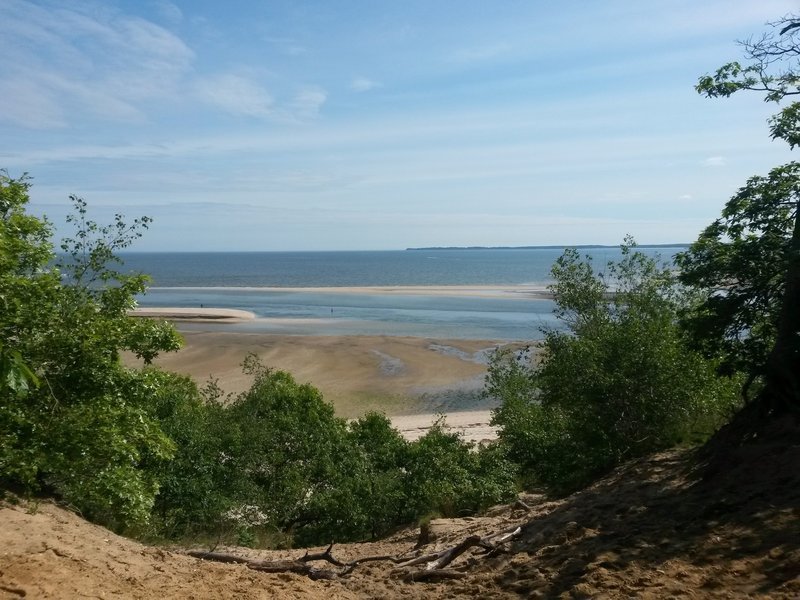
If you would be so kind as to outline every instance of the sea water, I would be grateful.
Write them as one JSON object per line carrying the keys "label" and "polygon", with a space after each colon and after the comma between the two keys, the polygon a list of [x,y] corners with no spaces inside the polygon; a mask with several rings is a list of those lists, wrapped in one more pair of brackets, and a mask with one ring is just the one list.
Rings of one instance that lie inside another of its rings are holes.
{"label": "sea water", "polygon": [[[553,315],[553,301],[522,294],[491,297],[476,295],[444,295],[425,292],[425,287],[466,286],[543,287],[551,283],[550,268],[564,249],[556,248],[526,249],[444,249],[366,252],[140,253],[123,254],[124,270],[149,273],[153,286],[138,300],[141,307],[212,307],[244,309],[256,314],[255,320],[237,324],[182,324],[180,328],[315,335],[386,335],[440,338],[502,340],[533,340],[541,338],[543,330],[559,326]],[[580,250],[591,256],[598,267],[620,258],[620,249],[603,247]],[[367,290],[344,292],[337,288],[370,287],[400,288],[414,285],[414,293],[375,293]],[[645,253],[669,262],[682,247],[642,248]]]}

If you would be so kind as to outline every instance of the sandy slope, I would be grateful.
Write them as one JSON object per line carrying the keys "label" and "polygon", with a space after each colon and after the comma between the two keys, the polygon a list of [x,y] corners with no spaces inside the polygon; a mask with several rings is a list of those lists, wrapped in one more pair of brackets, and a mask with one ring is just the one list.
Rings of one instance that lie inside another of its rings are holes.
{"label": "sandy slope", "polygon": [[[382,542],[334,546],[333,554],[341,560],[385,554],[409,556],[449,547],[472,534],[482,535],[521,523],[523,536],[508,546],[506,552],[490,559],[469,551],[451,565],[463,578],[440,583],[415,583],[407,570],[385,561],[362,565],[348,576],[331,581],[313,581],[301,575],[258,573],[245,567],[207,562],[121,538],[51,504],[5,507],[0,512],[0,598],[306,598],[310,599],[523,598],[800,598],[800,447],[790,445],[752,453],[729,472],[706,481],[698,478],[694,460],[688,452],[666,453],[631,463],[581,493],[559,500],[527,495],[531,509],[500,507],[484,517],[433,521],[436,540],[416,550],[416,531],[403,531]],[[270,560],[301,557],[304,551],[260,551],[228,547],[241,556]]]}
{"label": "sandy slope", "polygon": [[[525,598],[800,598],[800,448],[796,423],[793,434],[780,443],[751,447],[736,456],[726,471],[702,479],[695,456],[685,451],[665,453],[630,463],[582,492],[558,501],[530,495],[524,498],[532,509],[498,508],[485,517],[433,521],[436,540],[415,551],[416,532],[407,530],[381,542],[335,546],[334,555],[343,560],[378,554],[409,555],[452,546],[472,533],[483,534],[520,523],[524,534],[503,553],[490,559],[468,551],[452,565],[464,578],[443,583],[414,583],[405,571],[388,562],[368,563],[349,575],[327,583],[289,574],[264,575],[241,566],[206,562],[120,538],[52,504],[0,508],[0,598],[306,598],[310,599]],[[226,550],[259,559],[298,558],[303,551],[259,551],[235,548]]]}
{"label": "sandy slope", "polygon": [[61,599],[96,598],[166,599],[173,598],[265,599],[308,598],[348,599],[358,597],[340,586],[317,582],[299,576],[265,575],[240,567],[204,563],[186,556],[143,545],[117,536],[102,528],[88,523],[72,513],[45,503],[24,510],[19,508],[0,509],[0,598],[44,598]]}

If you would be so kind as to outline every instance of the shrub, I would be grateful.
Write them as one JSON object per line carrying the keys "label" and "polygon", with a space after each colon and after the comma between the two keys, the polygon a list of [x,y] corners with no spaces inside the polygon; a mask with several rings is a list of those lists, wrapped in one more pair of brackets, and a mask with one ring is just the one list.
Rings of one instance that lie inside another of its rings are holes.
{"label": "shrub", "polygon": [[496,354],[490,367],[486,390],[504,402],[493,415],[493,423],[500,427],[500,439],[530,479],[563,491],[574,489],[625,460],[710,434],[737,401],[736,383],[715,377],[715,363],[688,349],[677,323],[677,312],[684,298],[670,269],[634,249],[632,241],[627,240],[620,263],[609,263],[605,273],[596,273],[588,256],[582,261],[576,250],[567,250],[552,268],[556,314],[566,325],[566,331],[548,331],[539,352],[538,365],[526,357],[511,356],[508,352]]}

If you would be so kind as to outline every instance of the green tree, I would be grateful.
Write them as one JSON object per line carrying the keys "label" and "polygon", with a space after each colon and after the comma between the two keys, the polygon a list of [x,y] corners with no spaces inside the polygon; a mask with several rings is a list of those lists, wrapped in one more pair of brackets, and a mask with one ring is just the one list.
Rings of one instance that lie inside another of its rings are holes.
{"label": "green tree", "polygon": [[251,388],[236,398],[228,408],[225,415],[229,425],[224,431],[223,444],[230,457],[228,468],[241,475],[232,480],[233,494],[240,506],[255,506],[264,517],[263,525],[274,530],[303,537],[305,530],[322,532],[332,530],[331,522],[342,521],[341,516],[319,507],[348,509],[347,504],[330,504],[324,499],[341,491],[341,466],[349,459],[345,420],[336,417],[332,406],[324,401],[318,390],[307,384],[298,384],[289,373],[267,369],[252,355],[245,363],[245,371],[255,377]]}
{"label": "green tree", "polygon": [[470,514],[511,498],[516,490],[515,476],[516,470],[502,452],[490,447],[477,447],[446,427],[444,419],[440,419],[420,438],[411,444],[408,465],[407,503],[417,519],[432,514],[450,517]]}
{"label": "green tree", "polygon": [[[12,179],[4,171],[0,176],[0,355],[3,378],[0,384],[0,484],[26,491],[52,492],[76,506],[90,517],[116,527],[146,521],[158,486],[155,472],[142,468],[145,464],[168,459],[174,448],[149,411],[150,395],[138,382],[140,373],[123,368],[118,353],[126,348],[146,357],[177,347],[180,338],[168,325],[135,321],[126,313],[134,304],[133,295],[144,290],[145,278],[112,274],[93,285],[70,279],[55,265],[50,223],[26,213],[30,183],[26,177]],[[128,244],[127,239],[107,238],[79,227],[77,241],[69,248],[72,264],[78,265],[88,256],[114,252]],[[117,224],[134,236],[138,228],[129,229],[119,217]],[[98,259],[94,265],[101,272],[104,264]]]}
{"label": "green tree", "polygon": [[686,347],[677,322],[677,310],[684,298],[671,270],[636,250],[628,239],[618,263],[609,263],[603,273],[596,271],[589,256],[582,259],[576,250],[568,248],[552,267],[556,314],[567,329],[548,331],[535,360],[506,352],[495,355],[489,370],[486,391],[504,402],[493,414],[493,423],[500,427],[500,438],[529,480],[539,481],[559,490],[572,490],[625,460],[710,433],[736,399],[734,388],[715,376],[714,365]]}
{"label": "green tree", "polygon": [[0,392],[25,395],[40,382],[21,355],[23,339],[28,331],[24,325],[43,322],[49,317],[48,306],[40,303],[41,299],[53,294],[58,282],[52,273],[41,272],[40,267],[52,257],[49,241],[52,232],[49,223],[26,214],[25,207],[28,201],[29,179],[26,174],[16,180],[9,177],[7,171],[0,171],[0,315]]}
{"label": "green tree", "polygon": [[[756,404],[761,415],[773,415],[800,410],[800,292],[800,202],[797,163],[790,163],[771,172],[768,177],[753,178],[726,206],[721,218],[704,231],[697,243],[680,259],[684,280],[704,288],[706,300],[689,319],[691,329],[703,344],[722,343],[728,351],[729,361],[748,370],[751,381],[758,376],[764,383]],[[742,43],[746,63],[730,62],[712,74],[701,77],[697,85],[698,92],[709,97],[726,97],[741,91],[763,92],[765,101],[780,103],[800,93],[800,17],[789,15],[771,24],[771,31]],[[800,103],[790,100],[769,122],[772,137],[784,139],[793,148],[800,143]],[[742,431],[758,429],[747,413]],[[730,358],[738,351],[744,354],[738,362]]]}
{"label": "green tree", "polygon": [[187,377],[150,368],[143,371],[139,384],[149,390],[151,397],[151,413],[157,419],[162,430],[176,446],[172,460],[146,466],[157,472],[159,487],[152,513],[152,520],[148,531],[158,537],[177,539],[224,536],[229,524],[223,520],[224,513],[236,505],[232,493],[237,486],[231,482],[239,475],[230,468],[230,450],[224,446],[225,432],[231,425],[218,389],[212,385],[199,392],[195,383]]}
{"label": "green tree", "polygon": [[800,189],[800,163],[790,163],[774,169],[766,176],[753,176],[725,205],[721,217],[706,228],[688,250],[677,256],[681,282],[701,292],[701,299],[684,316],[684,321],[698,347],[710,356],[722,353],[724,371],[728,374],[738,371],[760,376],[764,374],[769,353],[775,342],[781,314],[781,304],[786,291],[786,275],[790,262],[792,238]]}
{"label": "green tree", "polygon": [[390,420],[383,414],[371,412],[349,424],[349,437],[354,446],[354,450],[359,453],[363,461],[363,471],[357,475],[363,484],[357,492],[363,515],[364,531],[373,539],[377,539],[401,523],[408,523],[415,517],[414,513],[407,500],[408,474],[407,468],[410,455],[410,445],[392,425]]}

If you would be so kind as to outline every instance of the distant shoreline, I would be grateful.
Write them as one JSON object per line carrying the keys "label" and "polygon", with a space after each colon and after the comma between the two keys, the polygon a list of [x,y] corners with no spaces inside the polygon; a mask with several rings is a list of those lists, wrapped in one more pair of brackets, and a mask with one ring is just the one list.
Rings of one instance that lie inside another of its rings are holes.
{"label": "distant shoreline", "polygon": [[[551,245],[529,246],[445,246],[423,247],[409,247],[404,250],[409,251],[432,251],[455,250],[559,250],[569,248],[575,248],[580,250],[601,249],[617,249],[620,245],[583,244],[585,245]],[[660,248],[689,248],[691,243],[676,243],[674,244],[640,244],[635,247],[640,248],[647,249]]]}

